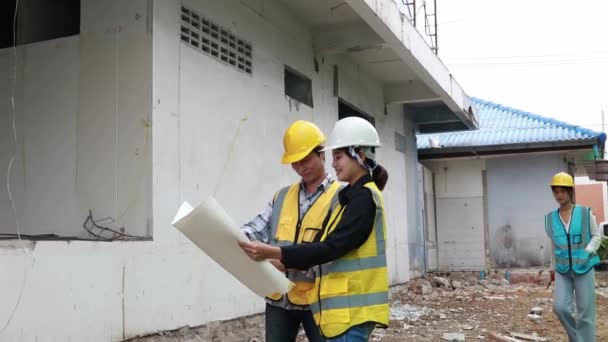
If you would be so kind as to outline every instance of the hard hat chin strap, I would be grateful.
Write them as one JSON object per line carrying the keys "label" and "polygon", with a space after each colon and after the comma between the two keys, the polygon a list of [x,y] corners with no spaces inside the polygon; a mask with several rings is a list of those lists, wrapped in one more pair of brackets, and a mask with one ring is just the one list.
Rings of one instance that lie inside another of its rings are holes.
{"label": "hard hat chin strap", "polygon": [[[368,171],[371,177],[373,175],[373,171],[377,168],[378,164],[372,159],[368,157],[365,148],[361,148],[357,146],[350,146],[348,149],[348,154],[354,159],[356,159],[360,166],[367,170],[369,170]],[[367,157],[365,161],[362,160],[358,152],[358,150],[363,150],[363,151],[366,156]]]}

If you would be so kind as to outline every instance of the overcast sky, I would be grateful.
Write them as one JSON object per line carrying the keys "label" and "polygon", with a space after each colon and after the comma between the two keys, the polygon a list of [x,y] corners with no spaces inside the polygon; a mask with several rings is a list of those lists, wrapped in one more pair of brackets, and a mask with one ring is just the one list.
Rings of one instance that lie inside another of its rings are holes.
{"label": "overcast sky", "polygon": [[601,108],[605,109],[608,123],[608,0],[580,0],[574,1],[548,0],[437,0],[439,55],[458,81],[469,95],[555,118],[601,131]]}

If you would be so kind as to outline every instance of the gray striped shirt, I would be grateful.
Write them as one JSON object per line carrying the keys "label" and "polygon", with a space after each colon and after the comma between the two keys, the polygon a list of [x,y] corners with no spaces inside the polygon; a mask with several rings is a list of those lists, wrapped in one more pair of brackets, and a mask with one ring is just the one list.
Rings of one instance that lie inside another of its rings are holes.
{"label": "gray striped shirt", "polygon": [[[270,224],[273,213],[274,198],[266,206],[263,211],[258,214],[254,219],[242,226],[241,229],[250,240],[268,243],[275,237],[270,237]],[[326,175],[326,177],[313,193],[307,194],[303,183],[300,183],[299,198],[299,218],[301,220],[308,210],[330,185],[333,180],[330,175]],[[267,300],[269,304],[289,310],[309,310],[308,306],[301,306],[290,303],[284,295],[279,301]],[[311,271],[302,271],[290,270],[290,272],[302,272],[307,273]],[[278,215],[281,213],[275,213]]]}

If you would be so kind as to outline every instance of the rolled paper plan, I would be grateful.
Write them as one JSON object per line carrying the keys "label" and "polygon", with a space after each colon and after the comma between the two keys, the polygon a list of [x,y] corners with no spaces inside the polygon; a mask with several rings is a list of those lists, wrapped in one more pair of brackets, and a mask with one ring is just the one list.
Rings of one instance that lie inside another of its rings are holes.
{"label": "rolled paper plan", "polygon": [[268,261],[257,262],[250,259],[238,245],[237,241],[249,241],[240,228],[215,199],[211,196],[194,208],[187,202],[182,203],[173,221],[173,226],[181,232],[199,248],[224,269],[256,294],[263,297],[278,293],[283,294],[287,293],[293,285],[285,276]]}

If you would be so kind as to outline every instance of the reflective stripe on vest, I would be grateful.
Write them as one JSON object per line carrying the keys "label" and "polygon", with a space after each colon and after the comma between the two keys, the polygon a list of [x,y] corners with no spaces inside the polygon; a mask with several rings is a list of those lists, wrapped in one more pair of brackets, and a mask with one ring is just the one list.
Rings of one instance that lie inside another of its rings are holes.
{"label": "reflective stripe on vest", "polygon": [[[386,327],[389,322],[389,311],[388,272],[386,266],[385,244],[386,228],[383,200],[380,191],[375,184],[370,182],[364,185],[371,190],[376,206],[376,215],[373,228],[369,238],[359,248],[332,262],[319,266],[316,273],[315,291],[310,292],[314,295],[310,307],[323,335],[327,338],[339,336],[353,326],[368,322],[375,322]],[[341,220],[344,209],[339,203],[332,211],[327,227],[322,238],[323,241],[337,226]]]}
{"label": "reflective stripe on vest", "polygon": [[[377,255],[355,259],[339,259],[329,264],[328,267],[324,267],[319,271],[324,275],[325,275],[331,272],[349,272],[364,269],[368,269],[382,267],[387,267],[385,252],[385,235],[384,229],[375,229],[376,245]],[[374,226],[377,227],[384,227],[383,222],[384,217],[383,214],[383,208],[377,205]],[[374,198],[375,203],[380,203],[379,199]]]}
{"label": "reflective stripe on vest", "polygon": [[567,231],[559,215],[559,210],[555,210],[545,216],[545,229],[552,241],[554,246],[555,266],[557,272],[566,273],[571,270],[577,274],[585,274],[593,267],[599,263],[599,256],[591,256],[585,249],[591,240],[590,223],[590,208],[582,206],[574,206],[571,217],[569,231]]}
{"label": "reflective stripe on vest", "polygon": [[[330,207],[337,203],[340,186],[338,182],[332,182],[314,202],[300,220],[299,206],[300,183],[282,189],[276,194],[273,205],[273,214],[270,221],[270,234],[271,244],[279,247],[292,245],[295,243],[312,242],[321,229],[322,223]],[[287,276],[295,285],[287,295],[288,300],[294,305],[308,305],[310,300],[308,293],[314,286],[315,279],[311,271],[287,270]],[[282,296],[279,293],[268,297],[273,300],[280,300]]]}
{"label": "reflective stripe on vest", "polygon": [[[353,307],[358,307],[387,304],[389,297],[388,292],[380,292],[361,295],[351,295],[331,297],[324,300],[322,300],[322,309],[324,310],[341,309]],[[311,311],[315,314],[319,313],[319,305],[315,305],[314,308],[311,304]]]}

